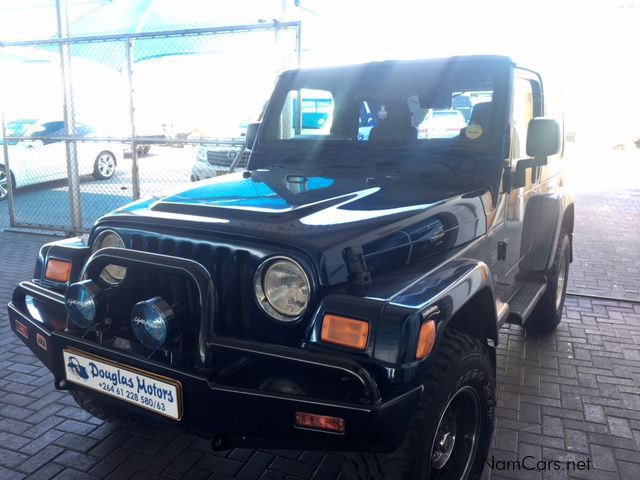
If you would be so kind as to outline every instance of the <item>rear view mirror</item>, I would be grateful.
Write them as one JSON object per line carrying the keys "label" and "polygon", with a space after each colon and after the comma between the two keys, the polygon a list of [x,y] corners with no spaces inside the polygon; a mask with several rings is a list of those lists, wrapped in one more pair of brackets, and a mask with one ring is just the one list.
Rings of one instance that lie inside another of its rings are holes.
{"label": "rear view mirror", "polygon": [[254,122],[247,125],[245,139],[246,137],[246,149],[252,149],[256,139],[258,130],[261,122]]}
{"label": "rear view mirror", "polygon": [[534,158],[542,158],[559,153],[561,145],[561,136],[560,127],[557,121],[549,118],[537,117],[530,120],[528,127],[526,149],[527,155]]}

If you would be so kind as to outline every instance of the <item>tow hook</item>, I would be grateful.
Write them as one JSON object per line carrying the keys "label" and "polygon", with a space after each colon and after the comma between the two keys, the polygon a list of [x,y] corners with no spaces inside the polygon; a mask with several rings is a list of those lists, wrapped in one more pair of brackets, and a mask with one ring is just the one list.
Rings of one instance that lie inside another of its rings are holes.
{"label": "tow hook", "polygon": [[211,443],[212,449],[215,451],[227,450],[229,447],[228,448],[228,443],[225,438],[225,437],[221,435],[216,434],[212,436]]}
{"label": "tow hook", "polygon": [[56,389],[59,390],[69,390],[69,386],[67,380],[65,379],[56,379],[54,384]]}

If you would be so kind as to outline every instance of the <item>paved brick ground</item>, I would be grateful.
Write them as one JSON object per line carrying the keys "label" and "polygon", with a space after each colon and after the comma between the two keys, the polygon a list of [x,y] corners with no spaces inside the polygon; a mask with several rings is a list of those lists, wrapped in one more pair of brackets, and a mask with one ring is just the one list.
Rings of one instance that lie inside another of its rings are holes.
{"label": "paved brick ground", "polygon": [[570,179],[575,192],[578,218],[575,227],[574,258],[568,287],[570,291],[628,299],[640,300],[640,149],[625,151],[610,151],[584,150],[575,152],[573,170]]}
{"label": "paved brick ground", "polygon": [[[538,460],[590,462],[590,471],[555,470],[552,463],[547,471],[491,471],[491,479],[592,479],[635,479],[640,477],[640,304],[570,297],[567,301],[565,318],[554,335],[543,337],[526,337],[518,326],[503,329],[498,353],[497,428],[491,453],[497,463],[530,456],[524,466],[535,466]],[[9,330],[5,308],[0,309],[0,478],[107,478],[114,479],[189,478],[283,480],[347,478],[341,473],[342,459],[338,455],[309,452],[238,450],[213,454],[206,441],[174,431],[145,426],[132,429],[100,422],[76,407],[69,395],[54,390],[51,376]],[[626,222],[610,223],[612,229],[625,229],[610,233],[599,228],[599,237],[585,224],[600,225],[590,216],[600,208],[589,209],[593,197],[579,194],[580,213],[571,288],[593,293],[636,295],[640,282],[632,269],[622,270],[619,253],[594,257],[597,249],[606,249],[612,239],[629,236],[629,243],[640,237]],[[6,304],[18,279],[30,278],[38,246],[48,238],[16,233],[0,233],[0,256],[3,260],[0,281],[0,305]],[[623,193],[608,204],[633,216]],[[581,278],[603,278],[604,272],[611,281],[598,284],[601,289],[595,292],[590,282],[579,283]],[[634,268],[639,264],[638,250],[628,250]]]}
{"label": "paved brick ground", "polygon": [[623,189],[605,192],[598,191],[578,193],[576,198],[581,212],[580,222],[576,224],[575,232],[574,267],[571,273],[568,287],[570,291],[595,295],[611,296],[624,299],[640,300],[640,187],[636,189]]}

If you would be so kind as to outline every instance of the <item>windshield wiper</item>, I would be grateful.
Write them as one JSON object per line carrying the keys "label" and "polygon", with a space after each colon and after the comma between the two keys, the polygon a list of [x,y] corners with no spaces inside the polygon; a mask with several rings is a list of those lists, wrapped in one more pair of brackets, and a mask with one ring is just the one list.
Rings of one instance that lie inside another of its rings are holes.
{"label": "windshield wiper", "polygon": [[414,161],[416,160],[408,161],[406,156],[398,156],[393,158],[377,162],[375,166],[379,168],[388,167],[396,167],[405,168],[408,170],[425,169],[434,166],[445,166],[452,174],[457,175],[457,173],[453,168],[453,167],[444,161],[430,158],[418,164]]}
{"label": "windshield wiper", "polygon": [[317,166],[321,169],[333,168],[350,169],[360,169],[365,168],[365,164],[332,164],[328,165],[320,164]]}
{"label": "windshield wiper", "polygon": [[[313,158],[324,153],[328,150],[333,151],[347,150],[344,145],[332,144],[325,143],[320,145],[314,145],[299,149],[282,156],[274,158],[274,162],[270,164],[270,167],[282,168],[286,165],[289,165],[297,161],[312,159]],[[296,166],[313,167],[326,167],[322,163],[322,161],[315,160],[312,162],[307,162],[301,163]]]}

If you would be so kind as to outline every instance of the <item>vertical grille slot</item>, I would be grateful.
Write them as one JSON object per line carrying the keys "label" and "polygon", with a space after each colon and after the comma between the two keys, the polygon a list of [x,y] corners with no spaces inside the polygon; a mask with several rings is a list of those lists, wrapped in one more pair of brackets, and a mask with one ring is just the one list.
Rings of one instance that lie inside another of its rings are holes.
{"label": "vertical grille slot", "polygon": [[[217,292],[216,319],[215,329],[226,334],[241,335],[251,331],[252,313],[254,309],[252,302],[245,300],[253,297],[253,271],[250,251],[242,250],[234,250],[227,246],[219,245],[202,241],[193,241],[164,236],[160,236],[135,233],[131,237],[131,248],[139,250],[191,259],[203,265],[211,276]],[[185,292],[181,291],[177,293],[189,297],[189,309],[194,312],[197,307],[193,292]],[[145,277],[142,282],[146,291],[152,288],[152,282],[158,282],[157,278]]]}

